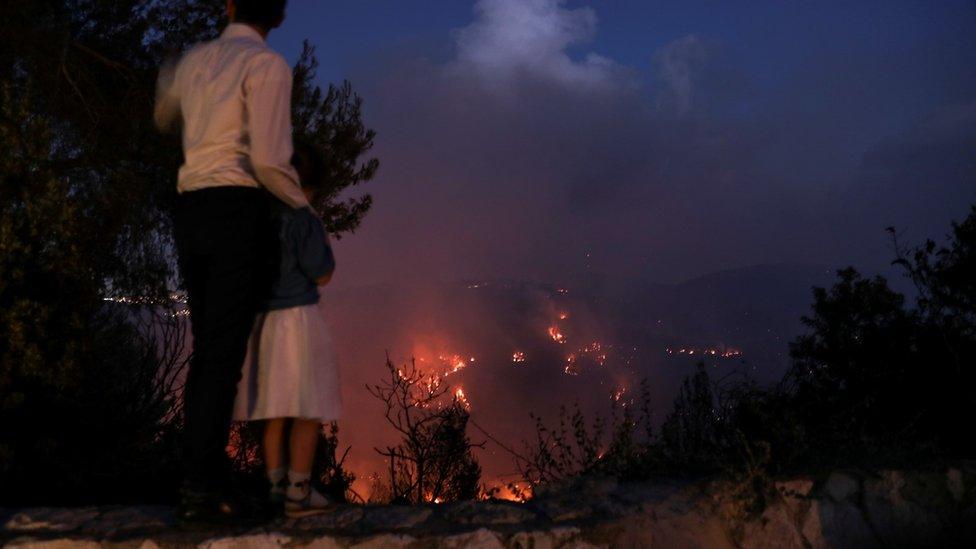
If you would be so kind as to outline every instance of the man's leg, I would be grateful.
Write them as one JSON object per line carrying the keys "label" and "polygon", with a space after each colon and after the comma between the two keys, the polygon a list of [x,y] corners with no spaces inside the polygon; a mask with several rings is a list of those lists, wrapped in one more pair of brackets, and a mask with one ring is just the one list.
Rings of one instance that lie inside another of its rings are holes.
{"label": "man's leg", "polygon": [[190,491],[215,493],[225,489],[229,478],[229,464],[225,452],[236,389],[257,304],[267,283],[263,269],[266,262],[265,253],[266,209],[255,205],[260,204],[258,191],[239,189],[214,189],[191,193],[182,198],[177,220],[177,240],[184,279],[188,293],[194,339],[194,350],[184,395],[185,433],[184,455],[187,469],[187,487]]}
{"label": "man's leg", "polygon": [[206,342],[194,376],[192,388],[188,387],[187,414],[187,435],[198,473],[206,477],[206,481],[219,488],[227,483],[229,472],[229,464],[226,453],[234,400],[246,351],[247,340],[255,318],[257,278],[252,250],[229,250],[225,253],[215,254],[211,261],[205,288],[207,299],[203,315],[206,319],[203,336]]}

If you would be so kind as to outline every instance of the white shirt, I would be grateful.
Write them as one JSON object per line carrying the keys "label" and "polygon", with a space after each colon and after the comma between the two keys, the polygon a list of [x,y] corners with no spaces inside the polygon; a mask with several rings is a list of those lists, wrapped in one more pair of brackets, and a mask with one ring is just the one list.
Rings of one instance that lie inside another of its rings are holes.
{"label": "white shirt", "polygon": [[231,23],[218,39],[196,45],[175,65],[160,69],[154,121],[161,128],[169,128],[182,114],[184,162],[179,171],[178,191],[182,193],[210,187],[227,186],[264,187],[284,202],[296,208],[307,206],[308,202],[300,189],[298,176],[291,163],[293,149],[290,105],[293,75],[290,67],[283,57],[269,47],[259,33],[248,25]]}

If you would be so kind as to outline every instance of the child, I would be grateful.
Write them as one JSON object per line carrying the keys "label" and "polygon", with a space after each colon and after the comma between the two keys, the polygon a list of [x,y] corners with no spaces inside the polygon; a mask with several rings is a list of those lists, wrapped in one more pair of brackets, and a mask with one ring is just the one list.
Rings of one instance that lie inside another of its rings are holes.
{"label": "child", "polygon": [[[320,302],[319,289],[329,282],[334,269],[334,259],[322,222],[310,208],[296,209],[277,203],[274,215],[279,232],[280,265],[265,312],[258,316],[251,336],[235,403],[234,419],[240,421],[265,420],[263,446],[272,503],[277,505],[283,503],[287,517],[299,517],[323,512],[334,503],[310,486],[312,463],[322,424],[337,420],[340,412],[339,374],[333,345]],[[314,149],[308,146],[297,146],[293,162],[301,178],[303,189],[311,204],[325,185],[322,164]],[[287,458],[284,443],[288,430]]]}

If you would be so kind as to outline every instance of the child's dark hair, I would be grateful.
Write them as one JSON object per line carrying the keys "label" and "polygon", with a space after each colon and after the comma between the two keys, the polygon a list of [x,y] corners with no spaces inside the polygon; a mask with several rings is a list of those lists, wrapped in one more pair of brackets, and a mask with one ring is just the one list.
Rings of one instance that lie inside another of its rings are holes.
{"label": "child's dark hair", "polygon": [[314,195],[319,195],[329,187],[324,158],[321,151],[308,141],[296,140],[294,144],[294,152],[291,161],[299,176],[301,186],[305,189],[310,189]]}
{"label": "child's dark hair", "polygon": [[234,0],[235,10],[234,22],[246,23],[259,26],[267,30],[273,29],[279,26],[283,21],[287,0]]}

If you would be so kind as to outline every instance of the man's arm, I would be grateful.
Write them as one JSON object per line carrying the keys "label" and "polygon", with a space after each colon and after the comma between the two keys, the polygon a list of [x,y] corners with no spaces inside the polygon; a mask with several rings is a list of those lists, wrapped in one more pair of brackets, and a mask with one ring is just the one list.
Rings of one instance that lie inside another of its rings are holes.
{"label": "man's arm", "polygon": [[156,99],[154,111],[154,119],[157,129],[163,132],[168,132],[172,130],[181,113],[180,100],[175,85],[177,64],[175,59],[170,59],[160,67],[156,90]]}
{"label": "man's arm", "polygon": [[285,203],[295,208],[310,206],[300,187],[298,176],[290,161],[293,153],[291,115],[292,70],[282,58],[275,54],[267,54],[255,62],[246,80],[246,99],[251,149],[251,162],[258,180],[268,190]]}

